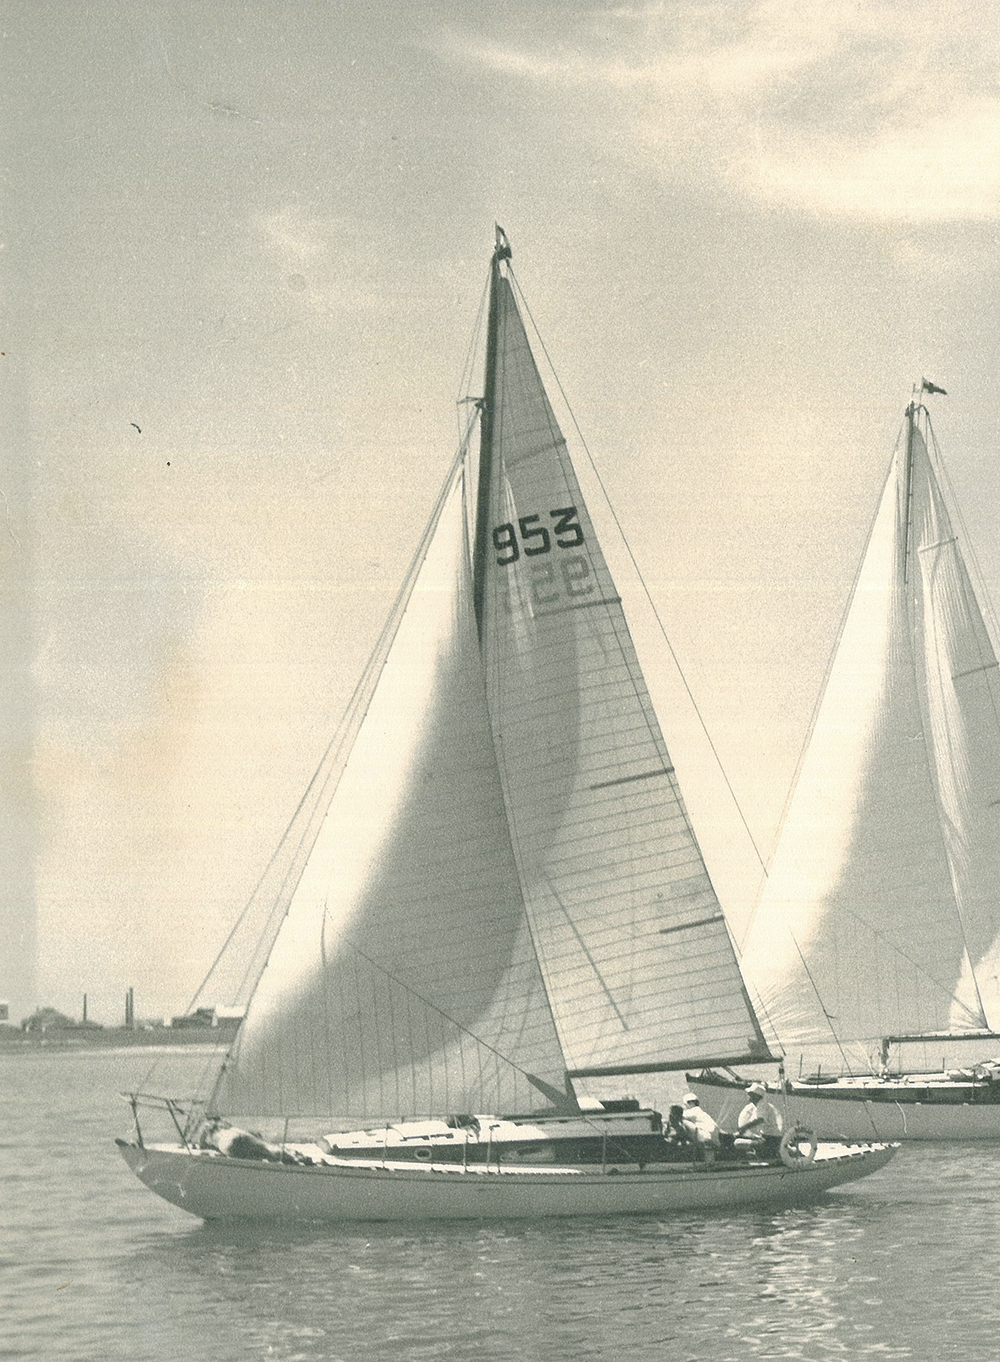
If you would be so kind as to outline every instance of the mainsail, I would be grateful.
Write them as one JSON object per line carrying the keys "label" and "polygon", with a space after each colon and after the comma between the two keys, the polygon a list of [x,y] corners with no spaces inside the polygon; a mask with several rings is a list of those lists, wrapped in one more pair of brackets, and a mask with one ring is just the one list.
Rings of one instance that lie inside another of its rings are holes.
{"label": "mainsail", "polygon": [[580,1075],[674,1068],[716,1056],[768,1056],[746,996],[717,896],[706,871],[633,647],[622,606],[593,528],[567,449],[537,371],[509,280],[497,277],[491,325],[494,357],[494,416],[489,428],[486,511],[491,536],[484,566],[483,641],[492,727],[522,889],[569,1072]]}
{"label": "mainsail", "polygon": [[[349,756],[211,1101],[227,1114],[385,1118],[467,1111],[525,1111],[573,1099],[565,1077],[646,1071],[769,1056],[741,978],[722,913],[695,840],[617,595],[527,340],[505,262],[510,252],[502,239],[493,260],[485,394],[479,462],[467,457],[452,475]],[[467,496],[476,472],[476,551],[469,552]]]}
{"label": "mainsail", "polygon": [[909,407],[906,439],[890,472],[767,882],[745,943],[743,968],[783,1046],[856,1041],[869,1043],[883,1036],[994,1029],[1000,1021],[996,978],[1000,961],[1000,699],[997,662],[928,445],[929,424],[924,408]]}

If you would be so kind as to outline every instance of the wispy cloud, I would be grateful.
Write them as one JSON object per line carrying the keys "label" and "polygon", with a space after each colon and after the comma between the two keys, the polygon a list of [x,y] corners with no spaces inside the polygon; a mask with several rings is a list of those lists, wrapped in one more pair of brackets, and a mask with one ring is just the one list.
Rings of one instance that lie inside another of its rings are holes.
{"label": "wispy cloud", "polygon": [[889,0],[861,5],[843,0],[724,0],[714,4],[655,4],[589,12],[578,19],[571,45],[549,32],[519,46],[456,30],[442,40],[441,54],[562,91],[580,90],[607,108],[620,136],[623,123],[634,144],[667,176],[685,181],[709,179],[755,199],[825,215],[911,223],[1000,218],[1000,109],[992,0],[981,0],[955,13],[935,0]]}
{"label": "wispy cloud", "polygon": [[798,151],[788,145],[777,154],[761,152],[754,167],[758,191],[765,197],[828,213],[917,223],[956,220],[981,220],[1000,216],[1000,106],[996,100],[981,98],[964,101],[946,114],[899,127],[887,127],[862,145],[816,147],[808,144]]}
{"label": "wispy cloud", "polygon": [[267,244],[278,253],[288,267],[316,262],[326,256],[330,239],[337,224],[325,221],[304,211],[297,205],[288,205],[260,221]]}

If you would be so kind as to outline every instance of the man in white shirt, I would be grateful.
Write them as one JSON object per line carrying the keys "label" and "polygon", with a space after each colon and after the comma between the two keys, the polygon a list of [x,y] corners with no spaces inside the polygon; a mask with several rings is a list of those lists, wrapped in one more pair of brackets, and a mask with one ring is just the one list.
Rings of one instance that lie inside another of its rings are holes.
{"label": "man in white shirt", "polygon": [[708,1112],[701,1108],[699,1099],[696,1094],[688,1092],[683,1099],[683,1114],[682,1123],[685,1131],[694,1144],[707,1152],[719,1145],[719,1134],[717,1124]]}
{"label": "man in white shirt", "polygon": [[776,1153],[783,1133],[783,1122],[780,1112],[768,1099],[766,1087],[761,1083],[753,1082],[747,1089],[748,1101],[741,1112],[738,1120],[737,1137],[749,1140],[761,1148],[762,1152],[769,1154]]}

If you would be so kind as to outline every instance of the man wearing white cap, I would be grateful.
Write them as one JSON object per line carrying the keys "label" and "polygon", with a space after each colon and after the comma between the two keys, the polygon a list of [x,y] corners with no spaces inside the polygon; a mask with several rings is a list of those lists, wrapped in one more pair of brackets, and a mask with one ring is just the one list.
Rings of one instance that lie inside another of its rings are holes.
{"label": "man wearing white cap", "polygon": [[750,1140],[763,1147],[764,1153],[776,1152],[783,1131],[783,1121],[781,1115],[768,1099],[766,1087],[758,1081],[748,1085],[747,1096],[749,1100],[741,1112],[738,1121],[737,1135]]}
{"label": "man wearing white cap", "polygon": [[701,1108],[699,1098],[694,1093],[688,1092],[683,1099],[683,1128],[693,1143],[709,1155],[720,1142],[717,1124],[708,1112]]}

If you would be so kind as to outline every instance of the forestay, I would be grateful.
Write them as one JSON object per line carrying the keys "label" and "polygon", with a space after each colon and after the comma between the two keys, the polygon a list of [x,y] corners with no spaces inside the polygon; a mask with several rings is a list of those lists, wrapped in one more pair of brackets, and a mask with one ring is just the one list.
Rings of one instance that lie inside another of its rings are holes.
{"label": "forestay", "polygon": [[996,991],[1000,921],[1000,704],[995,656],[922,431],[911,415],[908,449],[899,454],[886,486],[768,881],[746,942],[743,965],[783,1045],[874,1039],[887,1035],[994,1028],[1000,1023]]}

